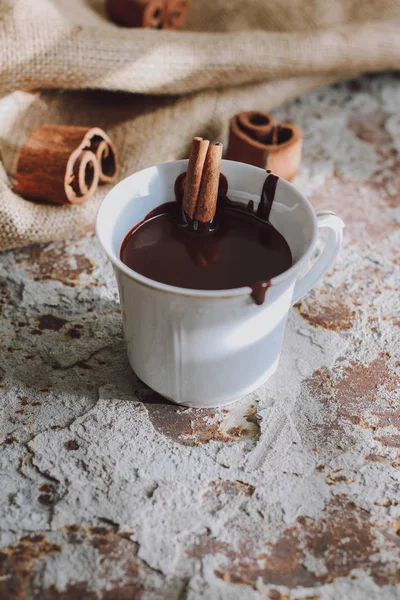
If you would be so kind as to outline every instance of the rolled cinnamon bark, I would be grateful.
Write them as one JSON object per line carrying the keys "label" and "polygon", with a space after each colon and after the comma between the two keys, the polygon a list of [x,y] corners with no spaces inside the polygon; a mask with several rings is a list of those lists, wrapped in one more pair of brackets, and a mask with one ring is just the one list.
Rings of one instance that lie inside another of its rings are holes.
{"label": "rolled cinnamon bark", "polygon": [[[273,119],[266,113],[256,113],[241,113],[233,117],[230,122],[229,143],[227,154],[227,159],[254,165],[269,170],[290,181],[294,179],[298,172],[301,160],[302,144],[302,134],[300,129],[289,123],[275,125]],[[253,122],[258,120],[251,115],[259,115],[259,122]],[[264,122],[260,119],[264,116]]]}
{"label": "rolled cinnamon bark", "polygon": [[191,152],[189,160],[187,173],[184,185],[183,205],[183,209],[186,214],[194,220],[198,200],[202,177],[204,164],[209,146],[209,140],[204,140],[200,137],[193,138]]}
{"label": "rolled cinnamon bark", "polygon": [[267,148],[265,168],[291,182],[297,176],[300,166],[301,161],[303,137],[300,129],[291,123],[280,123],[274,130],[274,140],[272,145]]}
{"label": "rolled cinnamon bark", "polygon": [[86,135],[90,143],[90,150],[95,154],[98,161],[100,170],[99,179],[100,184],[107,183],[112,183],[117,177],[119,168],[117,155],[115,147],[113,143],[107,134],[99,128],[91,128]]}
{"label": "rolled cinnamon bark", "polygon": [[166,5],[162,28],[172,30],[178,29],[183,26],[188,14],[190,6],[190,0],[166,0]]}
{"label": "rolled cinnamon bark", "polygon": [[238,132],[243,132],[252,138],[262,143],[266,143],[275,123],[273,118],[269,113],[258,111],[250,111],[246,112],[243,112],[236,115],[237,120],[236,125]]}
{"label": "rolled cinnamon bark", "polygon": [[148,27],[158,28],[162,26],[166,8],[165,4],[165,0],[106,0],[106,10],[111,20],[120,25],[128,27],[139,27],[150,28]]}
{"label": "rolled cinnamon bark", "polygon": [[115,179],[118,167],[115,149],[110,139],[101,129],[69,126],[44,125],[34,131],[28,139],[22,149],[18,160],[16,177],[17,181],[17,192],[27,199],[57,204],[82,204],[93,195],[97,188],[99,181],[107,182]]}
{"label": "rolled cinnamon bark", "polygon": [[218,142],[214,145],[210,144],[208,148],[204,164],[198,200],[194,218],[201,223],[208,223],[213,220],[216,212],[221,161],[223,148],[222,144]]}
{"label": "rolled cinnamon bark", "polygon": [[[264,143],[255,137],[254,132],[247,127],[242,127],[242,120],[246,121],[246,113],[240,113],[232,118],[230,122],[229,137],[229,143],[226,157],[227,159],[254,165],[264,168],[266,148]],[[272,126],[270,125],[272,118],[266,114],[268,121],[263,127],[267,126],[267,131],[263,130],[266,136],[271,134]]]}

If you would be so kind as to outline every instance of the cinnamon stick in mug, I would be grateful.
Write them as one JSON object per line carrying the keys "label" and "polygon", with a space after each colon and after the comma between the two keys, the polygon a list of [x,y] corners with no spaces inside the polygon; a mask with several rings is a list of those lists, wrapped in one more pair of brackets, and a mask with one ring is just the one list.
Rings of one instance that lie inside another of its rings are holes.
{"label": "cinnamon stick in mug", "polygon": [[197,229],[196,222],[204,224],[210,223],[213,219],[215,215],[217,203],[220,168],[223,147],[221,143],[211,144],[207,140],[197,137],[193,139],[192,146],[184,188],[183,205],[184,213],[193,221],[194,229]]}
{"label": "cinnamon stick in mug", "polygon": [[208,223],[213,220],[216,212],[218,195],[218,191],[223,145],[219,142],[214,145],[209,145],[204,165],[198,201],[196,206],[195,219],[203,223]]}
{"label": "cinnamon stick in mug", "polygon": [[195,215],[200,188],[204,165],[209,145],[209,140],[205,140],[200,137],[194,137],[192,143],[191,154],[190,154],[186,178],[184,185],[183,205],[183,209],[186,214],[194,220]]}

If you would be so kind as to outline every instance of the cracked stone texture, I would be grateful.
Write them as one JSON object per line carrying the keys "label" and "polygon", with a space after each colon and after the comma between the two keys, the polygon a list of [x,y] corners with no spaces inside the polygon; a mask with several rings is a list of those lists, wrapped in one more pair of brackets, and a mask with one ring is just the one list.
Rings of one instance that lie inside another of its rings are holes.
{"label": "cracked stone texture", "polygon": [[274,111],[277,120],[292,120],[303,129],[305,137],[302,167],[298,183],[316,207],[336,210],[347,224],[341,259],[319,285],[291,311],[279,369],[266,385],[229,408],[199,411],[174,406],[144,386],[130,370],[125,353],[116,286],[112,270],[93,236],[69,243],[44,245],[5,253],[0,256],[1,363],[0,486],[0,598],[64,599],[269,599],[273,600],[400,599],[399,380],[400,273],[399,268],[400,124],[400,79],[395,73],[363,78],[314,92]]}

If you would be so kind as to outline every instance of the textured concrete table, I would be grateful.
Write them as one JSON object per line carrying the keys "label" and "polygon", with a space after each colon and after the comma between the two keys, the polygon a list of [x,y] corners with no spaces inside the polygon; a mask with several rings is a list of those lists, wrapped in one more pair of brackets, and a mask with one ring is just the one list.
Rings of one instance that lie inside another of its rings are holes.
{"label": "textured concrete table", "polygon": [[53,244],[5,253],[0,258],[1,365],[0,486],[0,599],[8,599],[239,599],[399,599],[399,474],[399,357],[399,249],[398,212],[400,189],[400,78],[383,74],[317,91],[276,111],[278,119],[293,119],[306,133],[301,185],[316,207],[335,209],[347,223],[344,248],[339,262],[320,285],[291,312],[279,370],[265,386],[228,409],[198,411],[173,406],[143,386],[131,372],[125,354],[116,287],[111,269],[93,236],[69,244]]}

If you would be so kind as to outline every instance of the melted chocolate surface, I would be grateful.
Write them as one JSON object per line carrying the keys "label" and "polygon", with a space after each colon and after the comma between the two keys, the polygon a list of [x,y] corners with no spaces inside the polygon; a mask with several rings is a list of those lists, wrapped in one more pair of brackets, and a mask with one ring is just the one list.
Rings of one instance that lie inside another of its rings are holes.
{"label": "melted chocolate surface", "polygon": [[121,260],[134,271],[159,282],[188,289],[219,290],[245,287],[260,281],[261,292],[253,291],[255,301],[260,300],[265,287],[264,282],[288,269],[292,263],[290,250],[284,238],[270,224],[247,212],[230,206],[222,207],[217,216],[217,226],[215,231],[203,236],[199,236],[188,228],[177,224],[177,220],[181,218],[177,210],[178,204],[173,202],[162,205],[138,226],[125,239],[121,251]]}
{"label": "melted chocolate surface", "polygon": [[268,221],[275,193],[278,177],[274,175],[267,176],[263,189],[259,206],[255,214],[253,200],[246,205],[232,201],[227,197],[228,185],[226,178],[221,174],[217,212],[211,227],[195,232],[181,209],[184,179],[181,174],[175,184],[176,201],[159,206],[148,214],[143,221],[135,226],[126,237],[121,248],[121,260],[135,271],[158,282],[189,289],[216,290],[230,289],[251,286],[254,303],[261,305],[264,301],[266,292],[270,285],[270,279],[282,273],[292,265],[291,252],[285,239]]}

